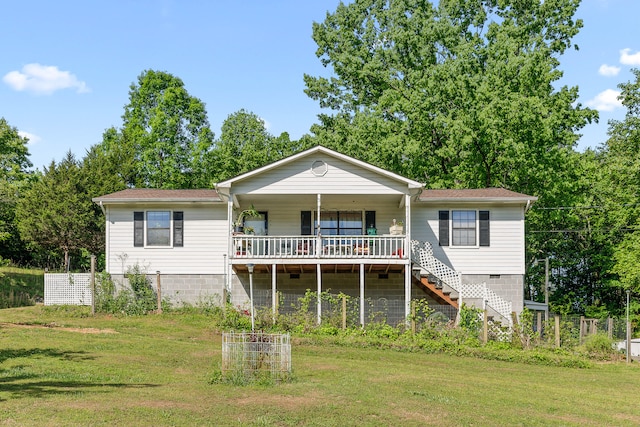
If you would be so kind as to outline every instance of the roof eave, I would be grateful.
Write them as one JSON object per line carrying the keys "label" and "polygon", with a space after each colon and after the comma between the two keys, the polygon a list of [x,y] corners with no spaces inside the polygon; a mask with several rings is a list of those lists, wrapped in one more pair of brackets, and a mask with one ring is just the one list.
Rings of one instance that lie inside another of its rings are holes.
{"label": "roof eave", "polygon": [[220,199],[202,198],[195,199],[173,198],[155,198],[151,199],[139,198],[98,198],[100,197],[91,199],[95,203],[101,203],[105,205],[110,204],[120,204],[143,203],[181,203],[185,204],[198,203],[208,203],[212,204],[224,202]]}
{"label": "roof eave", "polygon": [[435,198],[427,197],[418,198],[420,202],[435,202],[458,203],[477,203],[481,202],[486,203],[497,203],[528,204],[535,202],[539,198],[531,196],[533,197],[520,198],[508,197],[467,197],[463,198],[449,197],[439,197]]}

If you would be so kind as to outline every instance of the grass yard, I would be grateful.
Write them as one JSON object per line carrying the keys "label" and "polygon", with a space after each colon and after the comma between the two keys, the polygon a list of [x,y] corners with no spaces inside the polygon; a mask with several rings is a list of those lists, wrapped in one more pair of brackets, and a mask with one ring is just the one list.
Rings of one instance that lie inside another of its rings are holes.
{"label": "grass yard", "polygon": [[603,363],[587,369],[549,367],[440,355],[318,344],[307,338],[294,338],[292,353],[294,376],[293,382],[277,385],[235,386],[210,382],[221,359],[221,337],[208,317],[194,314],[169,314],[122,318],[103,316],[79,317],[77,311],[36,306],[0,310],[0,426],[63,426],[88,425],[97,426],[194,425],[237,426],[426,426],[549,426],[619,426],[640,425],[640,366],[636,363]]}

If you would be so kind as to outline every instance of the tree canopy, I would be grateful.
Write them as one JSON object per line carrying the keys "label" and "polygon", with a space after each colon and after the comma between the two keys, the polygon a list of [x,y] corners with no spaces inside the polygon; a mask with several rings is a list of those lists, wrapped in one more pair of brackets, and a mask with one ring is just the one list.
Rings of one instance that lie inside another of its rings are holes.
{"label": "tree canopy", "polygon": [[89,177],[83,174],[79,163],[70,151],[60,163],[52,162],[39,179],[35,180],[22,194],[16,206],[16,222],[22,238],[37,249],[57,251],[64,255],[64,267],[69,268],[69,256],[71,252],[83,249],[95,252],[100,251],[104,244],[104,238],[99,224],[104,223],[102,216],[98,224],[94,213],[94,205],[87,191]]}
{"label": "tree canopy", "polygon": [[247,172],[297,152],[295,144],[291,142],[287,133],[283,133],[279,137],[275,137],[267,131],[264,120],[254,113],[241,109],[227,117],[222,126],[220,139],[217,143],[214,151],[215,163],[214,177],[219,181]]}
{"label": "tree canopy", "polygon": [[526,1],[522,2],[492,1],[440,0],[436,6],[425,0],[357,0],[349,4],[342,4],[321,23],[313,24],[313,37],[318,45],[317,55],[325,66],[331,67],[334,77],[305,77],[306,93],[324,107],[334,110],[333,115],[323,114],[312,130],[322,143],[426,183],[431,187],[505,187],[533,194],[556,179],[558,170],[578,138],[576,131],[596,117],[596,113],[577,104],[577,88],[554,88],[553,83],[561,77],[558,58],[571,44],[583,23],[572,18],[579,2],[575,0]]}
{"label": "tree canopy", "polygon": [[105,134],[108,153],[116,153],[119,158],[130,159],[125,163],[134,173],[132,185],[141,187],[162,188],[190,188],[207,186],[210,173],[210,153],[213,147],[213,134],[210,129],[204,103],[188,94],[181,79],[165,72],[147,70],[138,77],[138,81],[130,86],[129,103],[125,107],[121,133],[111,131]]}
{"label": "tree canopy", "polygon": [[0,247],[0,261],[3,257],[12,258],[18,258],[24,251],[15,222],[15,205],[20,195],[20,191],[27,182],[31,175],[30,169],[32,165],[29,159],[29,154],[27,145],[28,139],[19,135],[17,128],[10,126],[5,118],[0,118],[0,242],[4,242]]}

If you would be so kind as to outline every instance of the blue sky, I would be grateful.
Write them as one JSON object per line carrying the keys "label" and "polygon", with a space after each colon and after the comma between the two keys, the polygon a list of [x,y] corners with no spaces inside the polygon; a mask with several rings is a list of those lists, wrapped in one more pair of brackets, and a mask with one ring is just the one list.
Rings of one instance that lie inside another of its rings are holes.
{"label": "blue sky", "polygon": [[[295,140],[308,131],[320,110],[317,103],[304,94],[303,74],[319,75],[327,73],[315,55],[316,46],[311,37],[312,22],[323,20],[327,11],[335,10],[339,0],[288,1],[257,1],[133,0],[129,1],[33,0],[4,3],[0,38],[3,42],[3,59],[0,63],[0,116],[30,139],[29,147],[33,164],[38,168],[60,160],[69,149],[80,159],[90,146],[101,141],[104,130],[112,126],[120,127],[129,87],[144,70],[150,69],[168,72],[182,79],[189,93],[205,102],[212,129],[218,137],[221,125],[227,116],[243,108],[264,118],[270,133],[277,135],[286,130]],[[584,20],[584,28],[574,40],[580,47],[580,51],[570,51],[561,58],[562,84],[580,87],[580,103],[600,110],[600,123],[587,126],[577,148],[596,147],[606,139],[608,119],[623,119],[625,111],[616,99],[618,84],[632,79],[631,68],[640,67],[640,39],[637,26],[640,9],[639,0],[584,0],[576,17]]]}

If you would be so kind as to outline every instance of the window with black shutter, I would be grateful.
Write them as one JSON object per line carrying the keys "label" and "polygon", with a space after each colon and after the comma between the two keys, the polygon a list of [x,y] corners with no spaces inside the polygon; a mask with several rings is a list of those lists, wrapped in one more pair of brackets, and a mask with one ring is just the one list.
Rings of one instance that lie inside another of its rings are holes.
{"label": "window with black shutter", "polygon": [[490,246],[490,216],[489,211],[479,211],[479,246]]}
{"label": "window with black shutter", "polygon": [[183,247],[183,226],[184,222],[183,217],[183,212],[179,211],[175,211],[177,212],[173,212],[173,247]]}
{"label": "window with black shutter", "polygon": [[301,235],[312,235],[312,218],[311,211],[301,211]]}
{"label": "window with black shutter", "polygon": [[439,211],[439,246],[449,246],[449,211]]}
{"label": "window with black shutter", "polygon": [[144,247],[144,212],[134,212],[134,247]]}
{"label": "window with black shutter", "polygon": [[184,213],[181,211],[170,212],[172,211],[134,211],[134,228],[133,232],[134,238],[134,247],[146,247],[150,246],[169,247],[180,247],[184,246]]}

